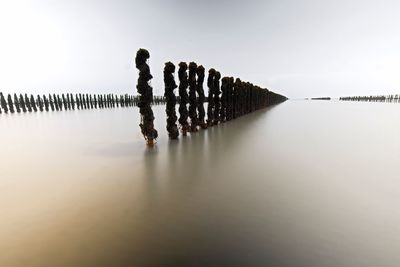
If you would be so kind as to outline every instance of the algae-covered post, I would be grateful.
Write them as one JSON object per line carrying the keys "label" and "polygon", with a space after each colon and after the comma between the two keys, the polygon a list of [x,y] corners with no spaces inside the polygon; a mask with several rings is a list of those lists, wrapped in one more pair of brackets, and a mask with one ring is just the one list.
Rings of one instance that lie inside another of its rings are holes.
{"label": "algae-covered post", "polygon": [[71,107],[74,111],[75,109],[75,102],[73,94],[70,94],[70,99]]}
{"label": "algae-covered post", "polygon": [[32,108],[30,102],[30,101],[27,94],[24,95],[25,101],[25,103],[28,111],[31,112],[32,112]]}
{"label": "algae-covered post", "polygon": [[179,122],[181,126],[183,136],[186,136],[189,129],[187,104],[189,100],[188,98],[187,89],[188,85],[187,64],[184,62],[180,62],[179,65],[178,75],[180,83],[179,84],[179,94],[180,98],[179,113],[180,113]]}
{"label": "algae-covered post", "polygon": [[54,104],[53,99],[50,93],[49,95],[49,102],[51,110],[54,111],[55,107],[54,109]]}
{"label": "algae-covered post", "polygon": [[142,133],[146,140],[148,145],[154,145],[155,140],[158,136],[158,132],[154,127],[154,117],[153,112],[151,108],[151,104],[153,96],[152,88],[149,84],[149,82],[153,77],[150,72],[149,64],[148,66],[147,61],[150,57],[148,50],[143,49],[138,49],[135,60],[136,67],[139,71],[139,75],[137,85],[137,90],[140,95],[139,107],[141,116],[141,123],[139,124]]}
{"label": "algae-covered post", "polygon": [[221,108],[220,97],[221,92],[220,89],[220,80],[221,76],[220,72],[216,71],[214,79],[214,89],[213,87],[214,93],[214,114],[213,112],[214,118],[214,125],[216,125],[219,123],[220,119],[219,114],[220,116],[220,106]]}
{"label": "algae-covered post", "polygon": [[229,77],[223,77],[221,81],[221,88],[222,94],[221,99],[220,118],[221,123],[226,121],[227,100],[227,95],[228,89]]}
{"label": "algae-covered post", "polygon": [[20,93],[19,100],[20,104],[23,112],[26,113],[27,110],[26,107],[23,95],[21,94]]}
{"label": "algae-covered post", "polygon": [[37,109],[34,97],[31,93],[30,100],[30,104],[34,112],[37,112]]}
{"label": "algae-covered post", "polygon": [[42,113],[44,109],[43,108],[43,102],[40,96],[41,95],[37,95],[37,104],[39,107],[39,109]]}
{"label": "algae-covered post", "polygon": [[208,92],[208,99],[207,118],[207,122],[208,126],[212,126],[213,125],[214,117],[214,78],[216,73],[215,69],[211,68],[209,71],[207,82],[207,85],[209,89]]}
{"label": "algae-covered post", "polygon": [[0,98],[1,106],[6,114],[7,112],[8,114],[8,108],[7,103],[3,94],[3,93],[0,92]]}
{"label": "algae-covered post", "polygon": [[47,98],[46,95],[43,95],[43,99],[46,112],[47,111],[49,111],[49,103]]}
{"label": "algae-covered post", "polygon": [[196,88],[198,96],[198,103],[197,107],[198,111],[198,122],[199,126],[203,129],[207,129],[207,125],[205,122],[205,111],[204,107],[205,97],[203,86],[205,74],[205,68],[201,65],[197,67],[197,86]]}
{"label": "algae-covered post", "polygon": [[165,63],[164,74],[165,93],[164,95],[166,99],[166,103],[167,125],[167,130],[171,139],[177,139],[179,135],[179,131],[176,123],[177,117],[175,108],[176,104],[176,97],[174,91],[177,87],[174,77],[175,69],[175,65],[171,62]]}
{"label": "algae-covered post", "polygon": [[197,84],[196,82],[196,78],[197,64],[193,62],[190,62],[189,65],[189,115],[191,123],[190,124],[190,131],[192,132],[196,132],[197,130],[198,121],[197,116],[197,109],[196,88]]}
{"label": "algae-covered post", "polygon": [[15,92],[14,94],[14,103],[17,113],[20,113],[21,111],[18,98]]}
{"label": "algae-covered post", "polygon": [[8,93],[7,102],[9,107],[9,111],[12,113],[16,112],[14,111],[14,107],[11,95],[9,94]]}

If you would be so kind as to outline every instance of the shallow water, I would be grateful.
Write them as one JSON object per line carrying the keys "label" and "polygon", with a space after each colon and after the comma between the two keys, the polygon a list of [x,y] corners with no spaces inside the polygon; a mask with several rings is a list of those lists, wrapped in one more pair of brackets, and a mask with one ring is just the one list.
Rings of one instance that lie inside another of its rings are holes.
{"label": "shallow water", "polygon": [[137,108],[6,115],[0,115],[0,266],[69,266],[261,266],[361,266],[398,266],[400,262],[400,135],[400,105],[387,103],[364,103],[325,101],[288,101],[282,104],[262,110],[224,124],[172,142],[168,140],[165,128],[164,106],[155,106],[156,127],[161,135],[154,149],[147,149],[139,132]]}

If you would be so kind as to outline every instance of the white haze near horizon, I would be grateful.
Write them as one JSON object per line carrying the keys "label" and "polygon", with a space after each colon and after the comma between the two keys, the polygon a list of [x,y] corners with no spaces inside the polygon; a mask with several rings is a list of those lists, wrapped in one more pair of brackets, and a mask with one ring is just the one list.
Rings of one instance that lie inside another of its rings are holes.
{"label": "white haze near horizon", "polygon": [[154,78],[152,82],[155,94],[162,95],[164,90],[162,70],[165,62],[196,61],[207,68],[214,67],[224,75],[238,77],[292,98],[393,93],[400,93],[400,1],[274,1],[239,1],[235,0],[211,1],[178,0],[164,1],[113,1],[45,0],[21,1],[1,0],[0,5],[0,91],[38,93],[58,92],[117,93],[136,93],[137,70],[134,65],[134,58],[137,48],[144,47],[150,51],[151,57],[149,62]]}

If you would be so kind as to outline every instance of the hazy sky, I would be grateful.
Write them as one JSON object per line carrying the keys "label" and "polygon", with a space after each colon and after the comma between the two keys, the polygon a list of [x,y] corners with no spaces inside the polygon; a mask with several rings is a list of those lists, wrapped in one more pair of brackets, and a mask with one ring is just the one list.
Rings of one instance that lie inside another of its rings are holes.
{"label": "hazy sky", "polygon": [[134,58],[137,48],[144,47],[150,51],[151,57],[149,62],[154,78],[152,82],[155,94],[163,94],[164,90],[162,72],[165,62],[196,61],[207,68],[214,67],[224,75],[238,77],[294,98],[312,96],[393,93],[400,93],[400,1],[291,1],[285,0],[263,1],[159,0],[128,1],[40,0],[32,1],[10,0],[0,0],[0,90],[32,93],[63,92],[92,92],[136,93],[137,70],[134,65]]}

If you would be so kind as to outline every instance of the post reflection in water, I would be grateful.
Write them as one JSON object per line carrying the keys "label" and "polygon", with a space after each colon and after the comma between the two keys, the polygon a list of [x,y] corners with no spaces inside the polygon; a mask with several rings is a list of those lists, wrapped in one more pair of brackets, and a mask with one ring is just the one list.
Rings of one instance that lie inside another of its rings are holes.
{"label": "post reflection in water", "polygon": [[157,145],[151,148],[145,146],[140,132],[137,128],[138,113],[136,109],[102,109],[87,111],[61,111],[57,113],[4,114],[0,120],[1,137],[0,186],[0,266],[97,266],[312,266],[375,266],[397,266],[400,259],[398,252],[400,245],[398,198],[400,187],[398,180],[399,123],[399,106],[373,103],[289,101],[276,106],[260,110],[234,120],[170,141],[165,130],[164,106],[154,106],[156,126],[160,134]]}

